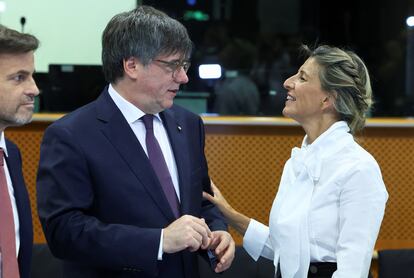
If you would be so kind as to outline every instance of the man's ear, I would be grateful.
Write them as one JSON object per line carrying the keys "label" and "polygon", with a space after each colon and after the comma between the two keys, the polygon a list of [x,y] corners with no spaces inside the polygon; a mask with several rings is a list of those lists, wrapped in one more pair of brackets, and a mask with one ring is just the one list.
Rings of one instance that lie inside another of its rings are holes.
{"label": "man's ear", "polygon": [[123,66],[126,77],[127,76],[134,79],[138,77],[137,76],[139,70],[140,64],[137,58],[133,57],[129,57],[131,58],[125,59],[123,61]]}

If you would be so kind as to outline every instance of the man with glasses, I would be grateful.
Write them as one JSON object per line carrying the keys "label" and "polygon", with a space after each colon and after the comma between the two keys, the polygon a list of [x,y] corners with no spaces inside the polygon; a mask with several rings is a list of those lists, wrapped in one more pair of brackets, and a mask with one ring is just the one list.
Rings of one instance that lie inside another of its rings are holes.
{"label": "man with glasses", "polygon": [[187,73],[192,44],[184,25],[151,7],[141,6],[134,10],[113,16],[102,35],[102,56],[104,73],[109,85],[97,100],[73,112],[52,124],[46,131],[42,143],[37,187],[39,216],[52,253],[64,260],[64,277],[199,277],[196,253],[203,254],[211,263],[214,271],[221,272],[228,268],[233,260],[235,247],[220,213],[211,203],[202,200],[202,191],[210,189],[210,182],[204,150],[204,127],[200,117],[172,104],[180,86],[188,82]]}

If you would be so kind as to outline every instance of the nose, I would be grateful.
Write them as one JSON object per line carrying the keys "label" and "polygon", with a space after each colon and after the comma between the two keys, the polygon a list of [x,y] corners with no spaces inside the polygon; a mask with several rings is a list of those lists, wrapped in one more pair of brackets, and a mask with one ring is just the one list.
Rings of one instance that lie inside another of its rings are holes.
{"label": "nose", "polygon": [[175,73],[173,77],[176,82],[180,84],[185,84],[189,82],[189,79],[187,73],[184,69],[183,67],[180,67]]}
{"label": "nose", "polygon": [[292,76],[288,78],[284,81],[283,85],[286,90],[290,90],[294,88],[294,87],[293,83],[294,85],[293,78],[295,76]]}
{"label": "nose", "polygon": [[27,89],[27,94],[30,95],[35,96],[39,95],[40,92],[33,77],[30,77],[29,83]]}

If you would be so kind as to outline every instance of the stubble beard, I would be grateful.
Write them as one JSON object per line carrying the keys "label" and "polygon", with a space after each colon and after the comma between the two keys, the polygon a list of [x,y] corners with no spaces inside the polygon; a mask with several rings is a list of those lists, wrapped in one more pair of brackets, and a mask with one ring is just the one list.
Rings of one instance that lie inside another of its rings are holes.
{"label": "stubble beard", "polygon": [[13,115],[8,114],[0,113],[0,125],[4,127],[15,126],[21,126],[30,123],[32,120],[33,110],[32,112],[28,112],[21,115],[20,116],[18,112]]}

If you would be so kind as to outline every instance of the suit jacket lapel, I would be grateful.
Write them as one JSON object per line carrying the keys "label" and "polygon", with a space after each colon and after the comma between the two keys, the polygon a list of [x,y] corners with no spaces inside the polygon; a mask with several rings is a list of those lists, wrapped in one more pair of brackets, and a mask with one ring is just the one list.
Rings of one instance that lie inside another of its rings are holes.
{"label": "suit jacket lapel", "polygon": [[160,184],[141,145],[124,117],[110,97],[106,90],[97,101],[97,114],[98,120],[105,122],[101,130],[130,167],[131,170],[150,195],[159,208],[168,219],[174,220],[175,218],[169,206]]}
{"label": "suit jacket lapel", "polygon": [[21,168],[21,163],[19,160],[19,153],[15,146],[11,144],[7,144],[8,155],[6,158],[7,164],[12,182],[16,201],[16,205],[20,216],[20,214],[24,215],[23,210],[27,209],[26,206],[28,202],[28,197],[25,190],[25,184],[23,178],[23,174]]}
{"label": "suit jacket lapel", "polygon": [[[6,140],[8,155],[6,160],[13,186],[16,205],[19,217],[19,231],[20,241],[19,264],[25,265],[30,261],[31,253],[31,245],[33,240],[32,216],[29,197],[26,189],[22,171],[21,159],[20,154],[17,148]],[[18,267],[22,269],[21,265]]]}
{"label": "suit jacket lapel", "polygon": [[185,129],[185,127],[182,120],[175,114],[173,110],[169,109],[160,113],[160,117],[162,118],[163,122],[168,134],[170,143],[172,147],[177,168],[180,192],[180,202],[182,214],[186,214],[189,213],[189,204],[190,200],[189,196],[190,192],[189,188],[190,174],[190,165],[187,152],[188,146],[185,134],[190,131]]}

